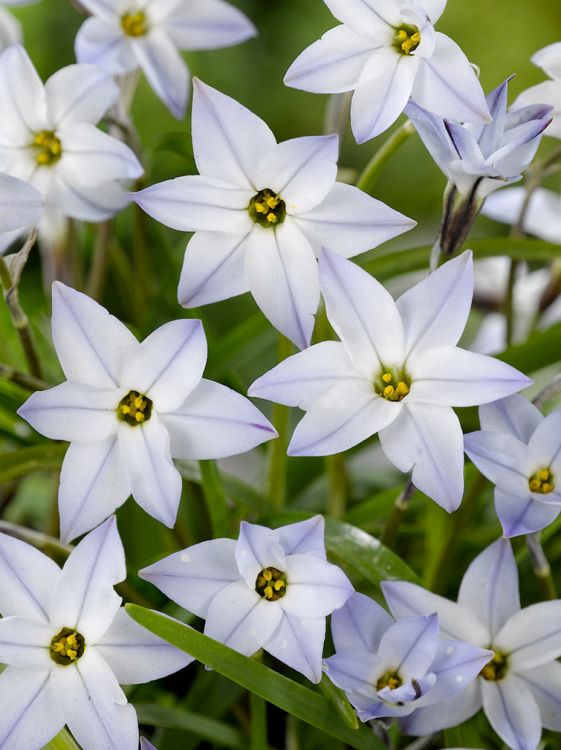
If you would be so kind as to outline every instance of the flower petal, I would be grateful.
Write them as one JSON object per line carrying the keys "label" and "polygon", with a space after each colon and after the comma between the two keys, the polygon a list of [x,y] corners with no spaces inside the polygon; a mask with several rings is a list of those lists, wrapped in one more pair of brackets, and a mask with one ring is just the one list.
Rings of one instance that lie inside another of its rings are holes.
{"label": "flower petal", "polygon": [[557,732],[561,731],[561,664],[557,662],[552,662],[547,664],[543,664],[536,668],[522,672],[519,676],[529,687],[539,707],[542,725],[546,728]]}
{"label": "flower petal", "polygon": [[239,580],[230,584],[215,596],[209,606],[204,633],[247,656],[251,656],[266,644],[278,627],[283,616],[283,612],[277,602],[271,602],[262,598],[243,581]]}
{"label": "flower petal", "polygon": [[368,33],[379,32],[393,33],[393,26],[399,25],[400,15],[399,5],[393,0],[324,0],[333,15],[340,21],[350,26],[358,33]]}
{"label": "flower petal", "polygon": [[203,460],[220,458],[243,453],[278,435],[271,424],[248,399],[228,388],[212,381],[203,379],[180,408],[172,412],[160,415],[160,420],[170,434],[171,455],[176,458]]}
{"label": "flower petal", "polygon": [[380,641],[379,650],[385,661],[396,664],[396,671],[407,681],[424,677],[430,669],[438,651],[439,641],[439,626],[438,615],[432,614],[397,620],[383,635]]}
{"label": "flower petal", "polygon": [[420,586],[406,582],[394,582],[384,581],[381,586],[387,603],[393,616],[399,619],[410,617],[414,615],[425,615],[437,612],[439,619],[441,633],[444,638],[465,641],[477,646],[487,646],[490,641],[490,635],[488,630],[475,614],[461,606],[426,590]]}
{"label": "flower petal", "polygon": [[287,577],[286,595],[279,601],[283,610],[297,617],[310,618],[324,617],[343,606],[353,592],[353,588],[347,577],[339,567],[312,555],[294,554],[286,557],[285,570]]}
{"label": "flower petal", "polygon": [[318,256],[323,247],[327,247],[333,252],[344,257],[350,257],[371,249],[413,228],[417,223],[353,186],[336,182],[322,202],[311,210],[294,217],[295,222],[308,238]]}
{"label": "flower petal", "polygon": [[312,404],[335,386],[351,379],[361,380],[355,370],[344,346],[340,342],[324,341],[287,358],[255,381],[250,387],[248,393],[252,397],[261,398],[291,406],[297,406],[302,409],[308,409]]}
{"label": "flower petal", "polygon": [[[550,242],[559,243],[561,236],[561,218],[559,214],[559,193],[543,188],[538,188],[530,200],[524,224],[525,232]],[[515,224],[518,219],[525,198],[526,192],[524,188],[510,188],[493,194],[484,204],[483,214],[494,220],[509,224]],[[558,137],[561,137],[561,129]]]}
{"label": "flower petal", "polygon": [[98,387],[106,388],[117,387],[121,370],[126,361],[138,345],[136,338],[125,326],[91,298],[56,281],[53,285],[53,306],[52,323],[54,344],[64,373],[68,379]]}
{"label": "flower petal", "polygon": [[196,163],[200,174],[225,182],[249,188],[255,188],[253,176],[257,166],[264,154],[275,147],[276,141],[273,134],[265,122],[233,99],[195,79],[194,85],[192,125],[193,143]]}
{"label": "flower petal", "polygon": [[312,403],[295,430],[288,449],[288,455],[330,455],[342,452],[370,437],[378,431],[385,428],[399,417],[401,408],[400,404],[390,402],[376,394],[373,387],[367,380],[355,379],[342,381]]}
{"label": "flower petal", "polygon": [[61,574],[60,568],[47,556],[29,544],[4,534],[0,534],[0,612],[4,617],[21,616],[48,623],[49,603],[53,590],[56,586]]}
{"label": "flower petal", "polygon": [[508,655],[509,669],[516,672],[536,667],[558,658],[561,654],[561,601],[557,600],[532,605],[515,613],[504,625],[495,638],[494,646]]}
{"label": "flower petal", "polygon": [[425,736],[445,728],[458,726],[469,719],[479,711],[482,705],[481,689],[480,685],[481,681],[477,680],[466,688],[447,700],[432,706],[418,709],[400,721],[400,728],[407,734],[415,736]]}
{"label": "flower petal", "polygon": [[75,628],[84,636],[86,643],[92,645],[105,633],[112,621],[121,603],[121,599],[114,590],[114,585],[126,579],[126,572],[124,552],[117,528],[115,517],[111,517],[81,540],[67,559],[52,596],[50,608],[50,620],[54,626]]}
{"label": "flower petal", "polygon": [[458,45],[449,37],[436,31],[434,52],[430,58],[423,58],[413,89],[412,97],[415,102],[429,111],[456,122],[491,122],[491,117],[481,85],[467,58]]}
{"label": "flower petal", "polygon": [[388,366],[401,365],[403,356],[403,328],[399,313],[394,300],[381,284],[357,266],[331,252],[324,250],[321,255],[319,263],[321,287],[326,303],[327,315],[336,332],[347,348],[355,365],[367,378],[377,376],[382,362]]}
{"label": "flower petal", "polygon": [[5,174],[0,174],[0,234],[20,229],[33,224],[38,220],[44,210],[44,200],[41,194],[34,188],[20,180]]}
{"label": "flower petal", "polygon": [[246,242],[249,235],[242,236],[223,235],[216,232],[204,232],[198,231],[190,241],[185,256],[179,283],[178,294],[179,303],[186,308],[197,307],[249,292],[249,284],[245,274]]}
{"label": "flower petal", "polygon": [[[99,184],[94,187],[80,185],[73,180],[73,175],[60,170],[53,174],[53,185],[49,194],[49,209],[58,211],[63,215],[82,221],[93,222],[97,223],[111,218],[128,204],[129,200],[120,182],[115,181]],[[39,232],[43,231],[43,226],[39,226]]]}
{"label": "flower petal", "polygon": [[347,601],[343,607],[333,613],[331,621],[331,632],[335,648],[338,652],[353,649],[362,649],[372,652],[378,652],[380,640],[384,633],[394,624],[394,620],[383,607],[370,598],[356,591]]}
{"label": "flower petal", "polygon": [[412,471],[412,483],[448,512],[453,512],[458,508],[462,500],[464,487],[463,466],[463,435],[458,417],[450,407],[440,406],[413,402],[407,405],[390,425],[381,430],[379,436],[382,448],[387,457],[400,471],[407,472]]}
{"label": "flower petal", "polygon": [[493,401],[505,397],[530,385],[532,381],[514,368],[496,359],[452,346],[440,346],[412,354],[408,361],[408,372],[412,379],[410,398],[426,403],[450,405],[461,407],[471,406]]}
{"label": "flower petal", "polygon": [[139,684],[162,678],[179,670],[192,662],[193,658],[150,632],[136,623],[126,612],[124,608],[120,608],[108,630],[96,644],[96,650],[104,659],[114,674],[119,684]]}
{"label": "flower petal", "polygon": [[456,346],[463,332],[471,309],[473,293],[473,265],[472,254],[468,251],[457,258],[447,262],[401,296],[396,303],[403,320],[406,351],[410,354],[417,350],[422,350],[440,346]]}
{"label": "flower petal", "polygon": [[263,526],[242,521],[240,527],[239,538],[236,544],[235,557],[237,568],[250,589],[254,591],[257,577],[260,571],[268,567],[273,567],[285,573],[286,563],[286,556],[276,532]]}
{"label": "flower petal", "polygon": [[59,70],[46,81],[45,86],[48,114],[54,128],[71,127],[88,122],[95,125],[115,101],[119,94],[118,88],[110,75],[93,65],[70,65]]}
{"label": "flower petal", "polygon": [[552,466],[555,474],[555,469],[561,469],[561,409],[558,408],[546,416],[537,427],[530,440],[528,446],[528,457],[531,464],[541,468],[548,466]]}
{"label": "flower petal", "polygon": [[292,616],[285,612],[279,626],[273,635],[264,645],[265,650],[280,661],[301,673],[314,683],[320,683],[322,675],[322,657],[325,638],[326,624],[325,618],[310,618],[306,619]]}
{"label": "flower petal", "polygon": [[246,272],[251,291],[257,303],[265,315],[275,327],[301,349],[305,348],[309,345],[314,325],[314,316],[318,307],[320,294],[317,264],[313,251],[305,236],[288,216],[280,227],[273,229],[267,229],[256,226],[247,239]]}
{"label": "flower petal", "polygon": [[423,697],[422,706],[440,704],[448,698],[465,689],[471,682],[477,678],[483,668],[493,657],[493,651],[480,649],[460,641],[442,640],[440,644],[437,656],[431,667],[437,678],[436,683],[429,693]]}
{"label": "flower petal", "polygon": [[518,394],[516,394],[479,407],[479,414],[482,431],[509,433],[522,442],[527,444],[538,426],[544,418],[538,408],[530,400]]}
{"label": "flower petal", "polygon": [[13,45],[4,51],[0,58],[0,110],[3,114],[0,124],[0,135],[4,143],[19,146],[28,145],[31,134],[39,132],[47,127],[46,104],[44,87],[27,53],[21,45]]}
{"label": "flower petal", "polygon": [[458,154],[444,120],[410,101],[405,110],[405,114],[410,118],[425,146],[435,162],[444,174],[450,177],[450,163],[458,159]]}
{"label": "flower petal", "polygon": [[93,15],[98,15],[103,18],[112,19],[117,19],[119,11],[124,4],[121,0],[95,0],[82,0],[82,5]]}
{"label": "flower petal", "polygon": [[135,70],[139,65],[127,39],[123,34],[119,21],[115,13],[115,18],[103,16],[92,16],[86,19],[78,31],[75,41],[76,58],[80,63],[96,65],[106,71],[116,74],[121,74]]}
{"label": "flower petal", "polygon": [[127,469],[134,499],[144,510],[169,528],[175,525],[182,487],[181,477],[173,464],[170,449],[170,440],[168,431],[153,411],[149,421],[140,426],[130,426],[125,423],[121,423],[118,440],[121,460]]}
{"label": "flower petal", "polygon": [[318,93],[340,93],[350,91],[356,87],[362,71],[372,53],[374,45],[372,40],[360,35],[347,26],[341,25],[329,30],[317,41],[304,50],[291,65],[284,78],[284,83],[288,86],[306,91]]}
{"label": "flower petal", "polygon": [[465,451],[471,460],[490,481],[502,490],[523,498],[528,498],[528,474],[529,466],[527,446],[512,435],[506,433],[481,431],[468,434],[464,437]]}
{"label": "flower petal", "polygon": [[26,617],[5,617],[0,620],[0,663],[24,669],[43,670],[50,670],[53,666],[53,662],[50,656],[50,647],[52,638],[56,635],[56,628],[43,621],[24,618]]}
{"label": "flower petal", "polygon": [[419,0],[418,4],[428,13],[430,20],[432,24],[436,24],[443,12],[446,6],[447,0]]}
{"label": "flower petal", "polygon": [[316,515],[305,521],[288,524],[276,529],[275,533],[286,555],[299,554],[309,554],[314,555],[324,560],[326,559],[325,540],[325,521],[322,515]]}
{"label": "flower petal", "polygon": [[162,20],[169,35],[176,45],[181,49],[194,50],[223,48],[241,43],[256,35],[257,31],[251,21],[239,10],[223,0],[199,0],[188,4],[180,3],[169,13]]}
{"label": "flower petal", "polygon": [[32,425],[38,432],[52,439],[73,442],[91,444],[106,440],[115,433],[118,427],[117,407],[124,392],[115,388],[99,388],[68,381],[56,387],[34,393],[18,411],[19,415]]}
{"label": "flower petal", "polygon": [[529,687],[518,677],[510,674],[507,679],[498,682],[482,681],[483,703],[485,712],[493,728],[501,738],[513,750],[532,750],[538,746],[541,736],[541,720],[538,706]]}
{"label": "flower petal", "polygon": [[131,487],[125,467],[121,461],[116,434],[102,442],[82,444],[74,443],[69,446],[62,467],[58,499],[60,516],[61,540],[67,542],[94,528],[124,503],[131,493]]}
{"label": "flower petal", "polygon": [[324,669],[329,678],[336,686],[345,691],[349,699],[363,713],[362,720],[367,720],[365,715],[375,713],[381,701],[377,697],[375,686],[384,669],[384,662],[378,654],[360,649],[350,649],[338,652],[324,661]]}
{"label": "flower petal", "polygon": [[236,541],[229,539],[214,539],[194,545],[182,551],[170,555],[140,571],[138,576],[149,581],[171,599],[189,611],[202,618],[207,616],[208,608],[212,600],[222,589],[240,578],[235,558]]}
{"label": "flower petal", "polygon": [[169,322],[161,326],[143,341],[129,359],[122,370],[121,381],[123,387],[145,394],[152,400],[157,411],[162,413],[174,411],[183,405],[186,399],[200,382],[207,358],[207,343],[201,321],[184,319]]}
{"label": "flower petal", "polygon": [[495,508],[503,529],[504,536],[508,538],[537,532],[549,526],[558,516],[561,511],[561,505],[546,504],[534,499],[529,491],[526,498],[511,494],[497,487],[494,494]]}

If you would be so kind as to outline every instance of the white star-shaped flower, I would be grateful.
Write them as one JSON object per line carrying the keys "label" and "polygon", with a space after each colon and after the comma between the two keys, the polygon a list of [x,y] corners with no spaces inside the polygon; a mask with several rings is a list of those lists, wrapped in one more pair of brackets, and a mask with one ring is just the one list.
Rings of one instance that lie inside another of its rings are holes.
{"label": "white star-shaped flower", "polygon": [[116,509],[132,494],[142,508],[169,527],[174,526],[182,488],[181,477],[171,458],[196,459],[220,458],[244,452],[275,436],[274,428],[247,399],[226,387],[202,378],[207,356],[207,343],[200,320],[177,320],[165,324],[140,343],[126,327],[92,299],[55,281],[53,288],[53,340],[63,370],[68,381],[54,388],[33,394],[17,412],[44,436],[71,442],[63,463],[59,494],[61,538],[70,540],[92,528]]}
{"label": "white star-shaped flower", "polygon": [[328,317],[341,342],[323,342],[291,357],[257,380],[250,388],[250,395],[301,408],[307,412],[295,430],[289,448],[289,455],[328,455],[343,452],[378,432],[383,451],[399,470],[412,473],[412,483],[449,512],[458,508],[463,494],[463,439],[461,425],[451,406],[469,406],[492,401],[524,388],[531,382],[515,369],[495,359],[456,347],[469,316],[473,293],[473,265],[470,251],[447,263],[395,301],[379,282],[351,262],[324,250],[320,259],[320,276]]}
{"label": "white star-shaped flower", "polygon": [[237,102],[196,80],[193,107],[193,148],[200,176],[187,176],[164,182],[137,193],[134,200],[152,217],[177,230],[197,232],[188,245],[179,287],[179,303],[186,307],[196,307],[251,291],[257,303],[272,324],[300,348],[309,345],[320,295],[316,257],[324,245],[346,258],[365,251],[412,228],[416,223],[352,186],[337,182],[338,136],[301,137],[278,144],[265,122]]}
{"label": "white star-shaped flower", "polygon": [[191,662],[192,658],[139,626],[126,613],[113,587],[126,578],[125,557],[115,520],[111,518],[84,538],[69,556],[62,570],[51,559],[28,544],[0,534],[0,660],[6,667],[0,676],[0,746],[5,750],[40,750],[67,725],[83,750],[138,750],[139,734],[136,714],[119,685],[145,683],[175,672]]}
{"label": "white star-shaped flower", "polygon": [[238,44],[256,35],[256,29],[249,19],[239,10],[223,0],[80,0],[93,15],[83,24],[76,37],[76,55],[79,62],[96,64],[116,76],[141,68],[155,93],[178,119],[184,118],[190,89],[189,72],[178,50],[200,50],[221,48]]}
{"label": "white star-shaped flower", "polygon": [[286,85],[316,93],[334,93],[354,91],[351,109],[352,127],[356,140],[360,143],[373,138],[391,126],[402,112],[410,98],[425,109],[437,115],[460,122],[489,122],[491,118],[480,83],[466,56],[454,41],[433,28],[446,6],[446,0],[324,0],[329,9],[341,23],[304,51],[291,66],[285,77]]}

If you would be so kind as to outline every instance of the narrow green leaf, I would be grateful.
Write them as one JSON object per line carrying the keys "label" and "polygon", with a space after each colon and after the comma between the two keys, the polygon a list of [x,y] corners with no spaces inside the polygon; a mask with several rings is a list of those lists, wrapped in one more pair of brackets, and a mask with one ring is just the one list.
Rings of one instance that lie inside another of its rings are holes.
{"label": "narrow green leaf", "polygon": [[0,455],[0,483],[19,478],[35,471],[59,469],[67,449],[67,444],[47,443],[37,446],[20,449]]}
{"label": "narrow green leaf", "polygon": [[206,460],[199,462],[202,482],[202,487],[210,518],[214,537],[221,537],[226,535],[228,526],[228,520],[229,514],[224,489],[218,469],[215,461]]}
{"label": "narrow green leaf", "polygon": [[242,655],[226,646],[211,639],[193,629],[153,611],[134,605],[126,605],[127,613],[142,626],[189,654],[207,666],[290,714],[359,750],[383,750],[383,745],[365,725],[355,731],[344,724],[325,697],[295,682],[259,663]]}
{"label": "narrow green leaf", "polygon": [[58,735],[45,746],[44,750],[80,750],[80,748],[65,728]]}
{"label": "narrow green leaf", "polygon": [[343,720],[351,729],[355,730],[359,728],[359,721],[356,712],[348,700],[344,692],[335,686],[327,676],[323,674],[320,686],[320,688],[324,694],[330,701]]}
{"label": "narrow green leaf", "polygon": [[247,750],[248,744],[247,737],[239,730],[221,721],[193,712],[171,707],[154,704],[141,704],[135,706],[140,724],[160,728],[177,730],[194,735],[214,744],[218,747],[230,748],[232,750]]}
{"label": "narrow green leaf", "polygon": [[530,373],[555,363],[561,361],[561,323],[557,323],[546,330],[534,332],[529,340],[522,344],[512,346],[496,357],[500,359],[525,373]]}

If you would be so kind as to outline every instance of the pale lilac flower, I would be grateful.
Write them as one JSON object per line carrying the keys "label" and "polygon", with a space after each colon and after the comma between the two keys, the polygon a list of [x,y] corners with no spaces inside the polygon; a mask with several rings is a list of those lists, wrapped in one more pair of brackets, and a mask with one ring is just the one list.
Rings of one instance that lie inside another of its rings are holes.
{"label": "pale lilac flower", "polygon": [[93,15],[83,24],[76,37],[76,55],[79,62],[96,64],[116,76],[141,68],[155,93],[178,119],[184,118],[190,90],[190,74],[179,50],[196,50],[215,49],[239,44],[256,35],[256,28],[241,11],[223,0],[80,0]]}
{"label": "pale lilac flower", "polygon": [[38,431],[50,438],[71,442],[63,463],[59,493],[59,505],[62,539],[69,540],[92,528],[116,509],[132,494],[143,509],[169,527],[174,526],[182,488],[181,477],[171,458],[188,459],[220,458],[244,452],[275,436],[273,427],[247,399],[226,387],[202,378],[207,356],[207,343],[200,320],[178,320],[164,324],[140,344],[127,327],[87,296],[56,282],[53,286],[53,341],[63,370],[68,381],[54,388],[33,394],[17,412]]}
{"label": "pale lilac flower", "polygon": [[465,436],[465,451],[475,465],[495,486],[495,507],[506,538],[539,531],[554,521],[561,511],[561,408],[544,417],[536,406],[521,396],[515,395],[479,408],[481,431],[471,433]]}
{"label": "pale lilac flower", "polygon": [[338,149],[338,136],[304,137],[277,144],[274,135],[263,121],[237,102],[196,80],[193,108],[193,148],[200,176],[188,176],[164,182],[137,193],[133,198],[145,211],[164,224],[178,230],[197,232],[188,245],[179,287],[179,303],[186,307],[196,307],[251,291],[257,303],[274,326],[301,348],[309,345],[320,295],[316,257],[323,245],[344,256],[354,256],[412,228],[414,222],[352,186],[336,182]]}
{"label": "pale lilac flower", "polygon": [[[542,187],[533,192],[525,209],[525,214],[522,228],[527,233],[551,243],[561,244],[561,197],[558,192]],[[486,216],[494,220],[511,225],[515,225],[519,222],[526,200],[526,189],[521,186],[504,190],[490,196],[483,206],[482,213]]]}
{"label": "pale lilac flower", "polygon": [[16,232],[32,226],[39,220],[44,208],[44,199],[37,190],[26,183],[18,179],[5,174],[0,174],[0,234]]}
{"label": "pale lilac flower", "polygon": [[540,742],[542,726],[557,732],[561,731],[561,664],[556,660],[561,654],[561,600],[544,602],[521,609],[518,588],[518,573],[510,542],[501,538],[476,558],[468,569],[461,585],[457,605],[408,582],[384,582],[382,588],[392,614],[398,618],[437,612],[443,635],[495,651],[495,657],[482,671],[477,680],[464,691],[437,706],[420,709],[402,722],[403,730],[412,735],[425,735],[444,728],[459,725],[478,712],[482,706],[494,730],[512,750],[536,750]]}
{"label": "pale lilac flower", "polygon": [[262,649],[315,682],[320,682],[326,617],[344,604],[354,591],[351,584],[341,569],[326,560],[323,517],[317,516],[306,521],[292,524],[274,530],[242,521],[238,540],[216,539],[198,544],[171,555],[141,571],[138,575],[154,584],[175,602],[205,620],[205,634],[248,656]]}
{"label": "pale lilac flower", "polygon": [[532,87],[521,93],[514,103],[514,107],[522,107],[535,104],[541,104],[545,103],[553,107],[553,120],[545,135],[561,139],[561,43],[557,42],[547,46],[536,53],[531,59],[534,64],[542,69],[549,76],[551,80],[543,82]]}
{"label": "pale lilac flower", "polygon": [[144,738],[140,738],[140,749],[143,750],[157,750],[154,745]]}
{"label": "pale lilac flower", "polygon": [[136,714],[119,685],[149,682],[177,671],[192,661],[190,657],[138,625],[126,613],[113,586],[126,578],[125,558],[115,519],[111,518],[84,538],[70,555],[62,570],[47,556],[25,543],[0,534],[0,661],[7,666],[0,676],[0,746],[5,750],[40,750],[67,725],[83,750],[138,750],[139,734]]}
{"label": "pale lilac flower", "polygon": [[7,10],[7,8],[20,6],[30,4],[36,0],[3,0],[0,3],[0,52],[13,44],[21,42],[22,38],[22,31],[20,22]]}
{"label": "pale lilac flower", "polygon": [[96,223],[109,218],[127,204],[128,200],[120,183],[142,175],[142,168],[135,155],[127,146],[103,132],[95,126],[119,94],[118,88],[108,75],[93,65],[73,65],[60,69],[43,85],[30,59],[22,47],[12,46],[0,55],[0,171],[22,179],[37,188],[45,198],[46,210],[39,227],[40,234],[63,216]]}
{"label": "pale lilac flower", "polygon": [[441,640],[438,616],[434,614],[395,620],[380,605],[362,594],[355,593],[342,608],[333,614],[331,628],[336,653],[324,661],[324,670],[332,681],[345,692],[349,700],[357,710],[359,718],[364,721],[386,717],[404,717],[423,707],[437,705],[467,688],[493,656],[493,653],[456,640]]}
{"label": "pale lilac flower", "polygon": [[357,141],[361,143],[381,133],[392,125],[404,109],[410,99],[434,114],[461,122],[489,122],[491,118],[480,84],[466,56],[454,41],[433,28],[447,5],[445,0],[325,0],[326,5],[341,23],[304,51],[291,66],[285,77],[285,83],[292,87],[318,93],[335,93],[354,91],[351,109],[352,130]]}
{"label": "pale lilac flower", "polygon": [[297,427],[289,446],[289,455],[328,455],[343,452],[378,432],[384,453],[399,470],[412,473],[413,484],[451,513],[459,506],[463,493],[463,437],[460,423],[451,406],[468,406],[492,401],[518,391],[531,383],[525,376],[502,362],[456,347],[469,316],[473,292],[472,256],[469,252],[447,263],[394,301],[382,285],[353,263],[326,251],[320,257],[320,274],[328,318],[342,342],[323,342],[287,359],[253,383],[249,394],[302,409],[307,412]]}

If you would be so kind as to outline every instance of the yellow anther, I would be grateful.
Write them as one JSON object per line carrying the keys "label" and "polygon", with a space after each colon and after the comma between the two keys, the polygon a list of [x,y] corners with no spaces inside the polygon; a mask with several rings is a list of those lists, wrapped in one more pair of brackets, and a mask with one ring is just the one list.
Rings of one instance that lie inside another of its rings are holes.
{"label": "yellow anther", "polygon": [[537,479],[532,479],[534,480],[530,480],[529,486],[530,486],[531,491],[536,491],[540,489],[541,485],[540,481]]}
{"label": "yellow anther", "polygon": [[538,472],[538,476],[540,480],[546,481],[549,479],[550,475],[550,471],[547,469],[543,469]]}
{"label": "yellow anther", "polygon": [[65,666],[74,663],[82,656],[85,650],[85,642],[83,636],[70,628],[64,628],[51,640],[50,651],[50,656],[58,665]]}
{"label": "yellow anther", "polygon": [[265,587],[264,592],[263,591],[265,598],[270,599],[273,597],[274,592],[273,587],[269,585],[270,586]]}
{"label": "yellow anther", "polygon": [[77,648],[78,643],[75,634],[72,634],[67,637],[67,644],[72,648]]}
{"label": "yellow anther", "polygon": [[137,426],[150,419],[153,405],[151,400],[146,396],[136,391],[130,391],[120,402],[117,409],[117,417],[131,426]]}
{"label": "yellow anther", "polygon": [[127,405],[123,405],[120,407],[121,409],[122,414],[126,415],[130,414],[131,410],[131,408]]}
{"label": "yellow anther", "polygon": [[273,190],[267,188],[260,191],[251,199],[248,207],[248,211],[251,219],[256,223],[266,228],[272,227],[283,222],[286,216],[286,205],[280,196]]}
{"label": "yellow anther", "polygon": [[275,214],[271,212],[267,216],[267,221],[270,223],[275,223],[277,222],[277,218]]}
{"label": "yellow anther", "polygon": [[264,571],[262,576],[265,581],[271,581],[273,577],[272,574],[272,572],[268,569],[264,570]]}
{"label": "yellow anther", "polygon": [[480,671],[480,676],[487,681],[494,681],[494,682],[502,680],[506,675],[508,671],[508,664],[506,656],[500,653],[495,653],[493,659]]}
{"label": "yellow anther", "polygon": [[268,196],[266,200],[267,205],[270,209],[274,209],[278,206],[279,202],[279,198],[275,196]]}
{"label": "yellow anther", "polygon": [[280,580],[277,580],[274,584],[274,588],[277,592],[281,590],[285,585],[284,581]]}
{"label": "yellow anther", "polygon": [[54,131],[42,131],[35,134],[33,139],[32,146],[36,151],[35,156],[36,163],[40,166],[50,166],[60,159],[62,152],[62,146],[60,141]]}
{"label": "yellow anther", "polygon": [[400,27],[395,29],[393,47],[401,54],[406,55],[410,55],[417,49],[421,42],[421,35],[418,27],[412,24],[404,24]]}
{"label": "yellow anther", "polygon": [[256,579],[255,590],[261,597],[268,601],[277,601],[285,595],[287,586],[285,573],[273,567],[269,567],[260,571]]}
{"label": "yellow anther", "polygon": [[395,393],[395,389],[393,385],[389,385],[384,388],[383,393],[383,394],[386,399],[392,399]]}
{"label": "yellow anther", "polygon": [[259,213],[267,213],[267,207],[262,203],[256,203],[254,204],[255,210]]}
{"label": "yellow anther", "polygon": [[52,645],[52,649],[56,652],[59,653],[63,651],[64,650],[64,646],[62,643],[58,642]]}
{"label": "yellow anther", "polygon": [[393,378],[392,374],[390,373],[384,373],[382,376],[382,380],[386,383],[391,383]]}
{"label": "yellow anther", "polygon": [[135,418],[138,423],[145,421],[145,417],[143,413],[139,411],[137,411],[135,415]]}
{"label": "yellow anther", "polygon": [[542,486],[541,490],[543,494],[547,494],[551,492],[553,488],[551,484],[547,483],[544,483]]}
{"label": "yellow anther", "polygon": [[145,36],[148,32],[148,24],[146,14],[141,11],[131,13],[127,13],[121,17],[121,27],[126,35],[134,37]]}
{"label": "yellow anther", "polygon": [[529,478],[528,483],[530,491],[540,494],[548,494],[555,490],[555,485],[553,474],[549,468],[542,468],[537,471],[531,476]]}
{"label": "yellow anther", "polygon": [[403,397],[409,394],[410,390],[409,386],[403,381],[400,381],[398,384],[396,389],[397,393]]}
{"label": "yellow anther", "polygon": [[408,37],[407,33],[404,29],[400,29],[397,33],[397,36],[398,40],[402,41],[407,39]]}
{"label": "yellow anther", "polygon": [[72,649],[67,649],[67,650],[66,654],[71,661],[75,661],[77,657],[77,651]]}

